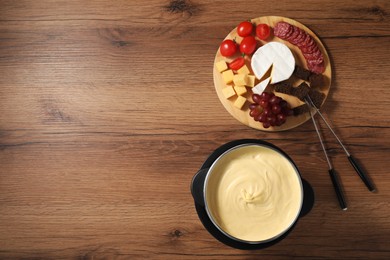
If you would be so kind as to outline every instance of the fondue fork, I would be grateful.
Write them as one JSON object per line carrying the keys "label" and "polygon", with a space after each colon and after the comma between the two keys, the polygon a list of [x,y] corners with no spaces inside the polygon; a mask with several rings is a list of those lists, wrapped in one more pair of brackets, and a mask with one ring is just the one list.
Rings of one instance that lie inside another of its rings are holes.
{"label": "fondue fork", "polygon": [[309,105],[309,107],[313,107],[323,120],[330,131],[334,136],[340,145],[343,149],[349,161],[357,173],[368,189],[368,190],[372,192],[376,191],[374,186],[371,182],[367,175],[363,170],[358,164],[355,159],[349,152],[345,146],[341,141],[325,118],[320,111],[314,104],[312,100],[308,94],[307,96],[306,103],[311,105]]}
{"label": "fondue fork", "polygon": [[327,162],[329,167],[328,171],[334,188],[338,199],[339,204],[342,210],[347,210],[347,206],[344,197],[342,190],[341,185],[338,179],[337,172],[335,171],[329,158],[324,144],[322,138],[321,134],[318,128],[317,124],[311,111],[311,107],[308,102],[310,102],[305,97],[305,101],[309,107],[309,111],[310,115],[317,134]]}

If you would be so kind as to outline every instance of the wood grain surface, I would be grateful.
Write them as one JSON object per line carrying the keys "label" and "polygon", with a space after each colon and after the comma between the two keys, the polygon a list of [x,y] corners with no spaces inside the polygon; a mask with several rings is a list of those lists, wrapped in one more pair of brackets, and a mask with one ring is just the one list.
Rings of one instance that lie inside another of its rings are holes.
{"label": "wood grain surface", "polygon": [[[390,130],[389,100],[390,96],[390,41],[389,2],[385,0],[371,1],[336,0],[314,1],[189,1],[185,0],[147,1],[20,1],[0,0],[0,259],[390,259],[390,221]],[[341,178],[348,205],[348,211],[340,210],[327,171],[327,165],[311,121],[293,129],[276,133],[262,132],[243,125],[232,117],[219,102],[213,83],[213,64],[216,51],[222,39],[241,21],[268,15],[287,16],[306,25],[318,35],[328,51],[332,66],[332,86],[323,110],[352,154],[359,159],[377,187],[377,193],[369,192],[355,173],[340,147],[320,121],[328,152]],[[279,146],[296,162],[303,176],[314,188],[316,201],[312,210],[282,242],[263,250],[245,251],[231,248],[214,239],[203,227],[196,213],[189,187],[192,177],[212,151],[226,142],[244,138],[259,138]]]}

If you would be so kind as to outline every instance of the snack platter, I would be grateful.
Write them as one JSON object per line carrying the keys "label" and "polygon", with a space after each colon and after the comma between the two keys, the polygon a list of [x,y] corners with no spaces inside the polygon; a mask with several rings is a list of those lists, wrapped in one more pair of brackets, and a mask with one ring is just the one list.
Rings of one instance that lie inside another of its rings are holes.
{"label": "snack platter", "polygon": [[[249,20],[255,26],[261,24],[265,24],[269,26],[271,30],[270,36],[264,40],[259,39],[254,32],[257,45],[254,53],[244,56],[248,76],[255,80],[250,84],[246,85],[244,89],[240,86],[235,86],[236,82],[227,82],[223,73],[218,66],[224,60],[228,66],[227,70],[232,70],[234,75],[242,73],[231,69],[229,64],[241,56],[240,51],[228,57],[222,55],[219,47],[215,57],[213,75],[216,92],[220,101],[228,112],[236,119],[247,126],[264,131],[281,131],[291,129],[300,125],[310,119],[310,113],[306,111],[303,99],[286,91],[278,91],[277,84],[289,84],[291,89],[296,90],[303,83],[314,92],[321,95],[321,99],[317,103],[319,108],[324,103],[329,91],[331,82],[331,66],[328,54],[325,48],[317,36],[308,28],[304,25],[290,18],[274,16],[266,16]],[[273,71],[284,67],[276,67],[277,63],[275,62],[263,77],[258,78],[258,68],[252,68],[252,56],[259,54],[258,51],[262,46],[271,45],[280,45],[276,43],[281,43],[289,48],[294,58],[295,62],[295,69],[293,74],[285,80],[271,85],[272,78],[278,77],[273,75]],[[287,102],[289,108],[301,112],[288,116],[281,125],[275,125],[267,127],[250,115],[250,105],[255,103],[252,97],[255,89],[261,83],[265,88],[264,92],[272,93],[276,96],[280,97]],[[299,28],[309,35],[308,38],[315,42],[321,55],[321,68],[319,72],[317,67],[310,66],[309,61],[311,53],[303,53],[306,46],[299,45],[291,43],[291,39],[283,39],[279,29],[278,36],[274,35],[274,28],[279,23],[279,28],[281,23],[287,23],[293,27]],[[301,68],[307,72],[311,69],[311,74],[315,74],[321,76],[320,84],[311,84],[306,77],[306,80],[296,76],[297,67]],[[238,46],[244,38],[237,34],[237,26],[226,36],[225,40],[230,39],[235,41]],[[230,89],[231,94],[226,95],[227,89]],[[241,87],[243,94],[236,91]],[[268,77],[271,81],[264,80]],[[300,110],[300,106],[305,109]],[[277,44],[268,44],[273,42]]]}

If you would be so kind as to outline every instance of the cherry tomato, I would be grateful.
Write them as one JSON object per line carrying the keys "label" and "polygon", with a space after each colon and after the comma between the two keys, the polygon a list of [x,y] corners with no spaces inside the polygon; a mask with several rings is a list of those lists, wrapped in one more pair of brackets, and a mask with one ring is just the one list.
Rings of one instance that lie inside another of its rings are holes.
{"label": "cherry tomato", "polygon": [[242,57],[238,57],[228,64],[229,68],[233,70],[238,70],[242,67],[243,67],[245,63],[245,59]]}
{"label": "cherry tomato", "polygon": [[221,44],[220,49],[221,54],[226,57],[229,57],[233,55],[237,52],[237,45],[233,40],[227,39],[228,40],[224,40]]}
{"label": "cherry tomato", "polygon": [[258,24],[256,27],[256,35],[259,39],[264,40],[266,40],[270,35],[270,27],[266,24]]}
{"label": "cherry tomato", "polygon": [[237,28],[237,32],[239,36],[244,37],[251,35],[251,34],[253,30],[253,25],[252,23],[248,21],[244,21],[239,24]]}
{"label": "cherry tomato", "polygon": [[248,55],[252,54],[255,51],[257,43],[255,38],[252,36],[246,36],[248,37],[244,37],[240,44],[240,52],[241,52]]}

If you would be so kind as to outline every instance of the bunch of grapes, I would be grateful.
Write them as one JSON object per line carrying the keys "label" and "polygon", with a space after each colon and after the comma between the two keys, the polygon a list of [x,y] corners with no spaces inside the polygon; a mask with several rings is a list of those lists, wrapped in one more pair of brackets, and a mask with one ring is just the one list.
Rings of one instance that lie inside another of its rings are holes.
{"label": "bunch of grapes", "polygon": [[250,111],[249,113],[251,117],[253,117],[255,121],[258,121],[262,123],[264,128],[268,128],[271,126],[280,126],[286,122],[287,116],[293,115],[293,110],[289,107],[287,102],[280,97],[276,96],[272,93],[267,92],[263,92],[261,95],[257,94],[252,94],[252,99],[254,102],[249,105]]}

